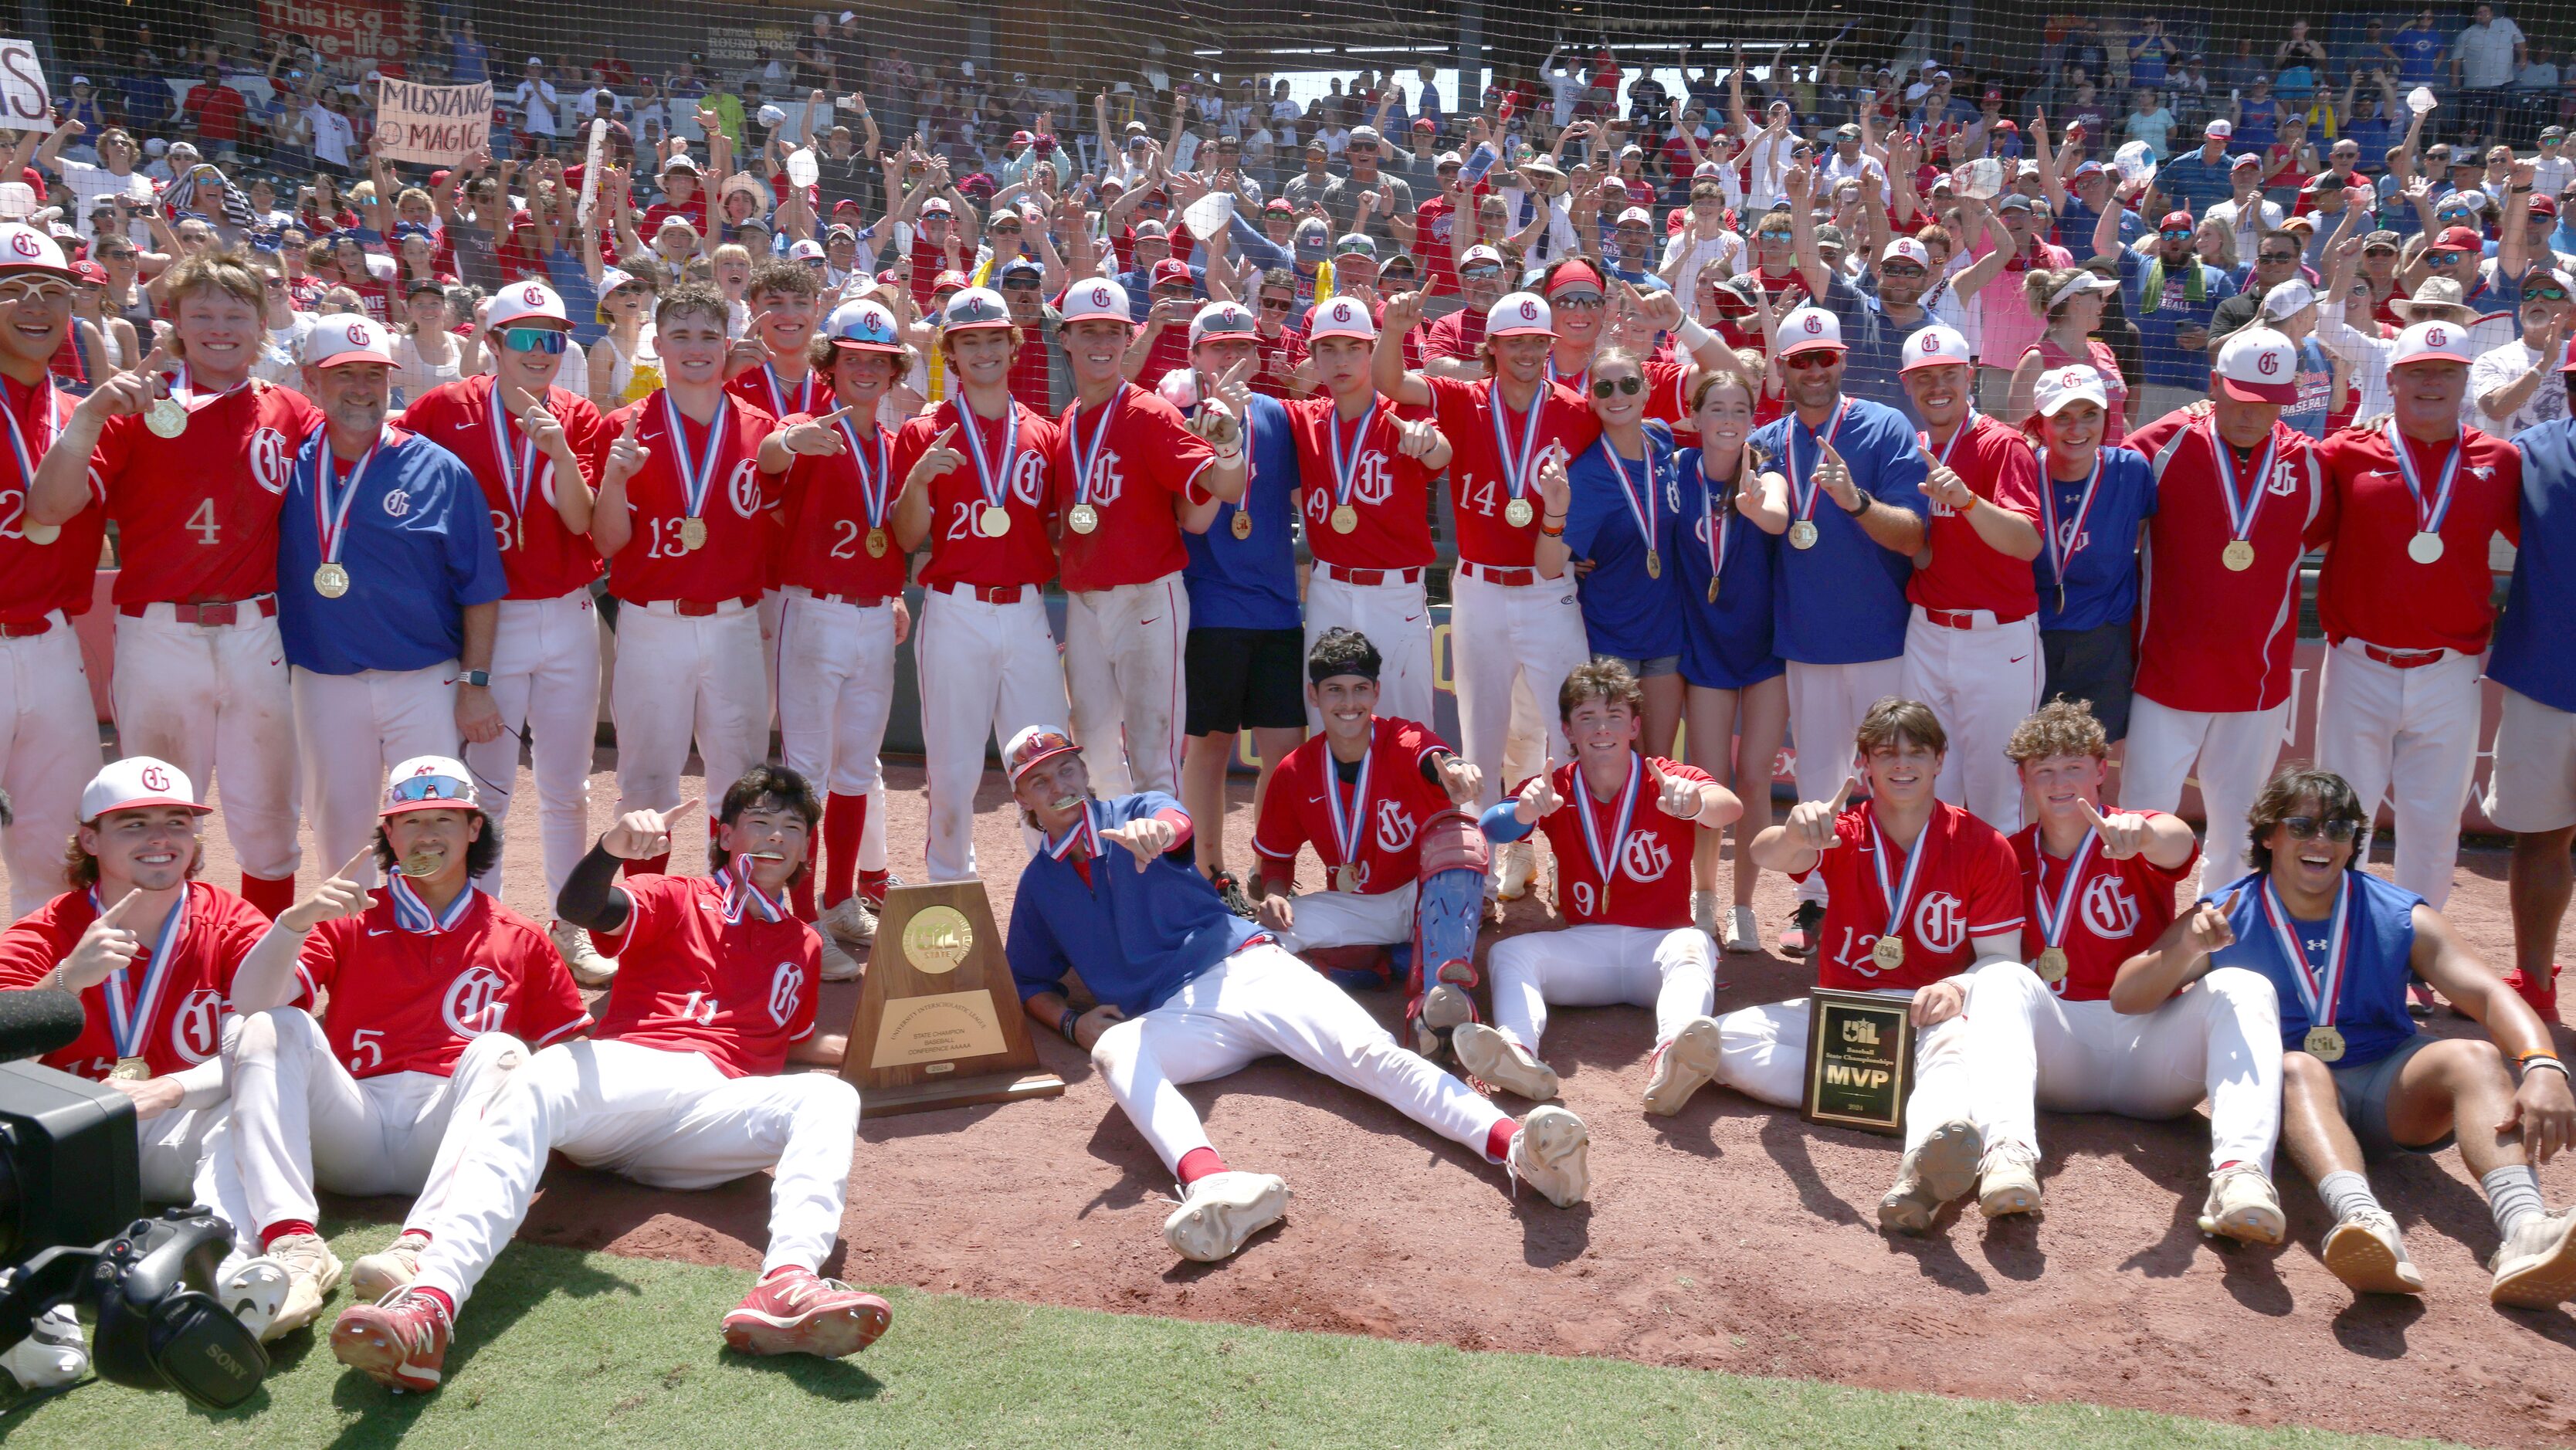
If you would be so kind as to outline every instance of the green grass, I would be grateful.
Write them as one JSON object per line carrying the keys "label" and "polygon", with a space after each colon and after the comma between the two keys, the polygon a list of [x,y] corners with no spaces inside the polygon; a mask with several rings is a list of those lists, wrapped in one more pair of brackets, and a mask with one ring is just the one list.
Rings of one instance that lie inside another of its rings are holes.
{"label": "green grass", "polygon": [[[2297,1430],[2258,1430],[2093,1406],[1973,1402],[1597,1360],[1511,1355],[891,1291],[895,1322],[887,1337],[852,1361],[766,1360],[725,1352],[715,1325],[748,1284],[741,1272],[519,1245],[505,1253],[469,1308],[442,1393],[397,1397],[342,1369],[310,1333],[288,1338],[260,1398],[240,1413],[205,1414],[171,1394],[147,1395],[96,1382],[0,1410],[0,1440],[23,1446],[152,1447],[637,1446],[772,1450],[793,1446],[1074,1447],[1578,1446],[2059,1447],[2336,1447],[2408,1443]],[[346,1260],[381,1244],[386,1227],[340,1225],[334,1248]]]}

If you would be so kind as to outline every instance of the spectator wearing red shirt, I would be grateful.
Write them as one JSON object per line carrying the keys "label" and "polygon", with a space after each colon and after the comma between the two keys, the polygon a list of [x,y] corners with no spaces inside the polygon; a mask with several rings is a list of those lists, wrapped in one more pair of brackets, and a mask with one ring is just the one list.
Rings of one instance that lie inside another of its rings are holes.
{"label": "spectator wearing red shirt", "polygon": [[228,162],[238,160],[247,114],[247,104],[241,94],[224,84],[220,67],[210,64],[202,67],[200,82],[192,88],[182,104],[182,122],[194,126],[200,149],[210,157]]}

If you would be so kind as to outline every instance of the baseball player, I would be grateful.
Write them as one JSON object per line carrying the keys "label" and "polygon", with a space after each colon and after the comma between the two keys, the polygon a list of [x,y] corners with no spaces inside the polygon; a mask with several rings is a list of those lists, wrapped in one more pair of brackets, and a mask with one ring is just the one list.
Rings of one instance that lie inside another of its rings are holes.
{"label": "baseball player", "polygon": [[[2515,964],[2504,975],[2547,1022],[2557,1020],[2555,945],[2571,891],[2570,845],[2576,842],[2576,697],[2559,633],[2563,621],[2576,615],[2576,551],[2576,423],[2564,417],[2527,429],[2512,440],[2523,464],[2518,543],[2507,603],[2496,631],[2486,673],[2504,688],[2502,717],[2494,736],[2491,782],[2484,809],[2492,823],[2517,833],[2507,876],[2515,938]],[[2561,385],[2576,387],[2576,368],[2560,368]]]}
{"label": "baseball player", "polygon": [[[1916,1084],[1906,1107],[1906,1141],[1898,1179],[1878,1208],[1881,1227],[1920,1234],[1944,1205],[1975,1186],[1988,1217],[2038,1208],[2035,1156],[2015,1145],[1985,1145],[1978,1123],[1979,1082],[1970,1067],[1974,1045],[1964,1013],[1975,978],[1990,967],[2016,961],[2023,918],[2019,875],[2009,842],[1990,826],[1934,794],[1948,740],[1935,714],[1922,703],[1891,698],[1874,704],[1856,727],[1856,744],[1870,800],[1847,809],[1851,776],[1825,801],[1800,801],[1784,824],[1762,831],[1752,849],[1761,866],[1801,876],[1820,871],[1833,877],[1817,953],[1818,986],[1911,998],[1916,1039]],[[1718,1033],[1683,1031],[1673,1049],[1687,1068],[1769,1104],[1797,1106],[1810,1019],[1805,998],[1737,1010],[1718,1021]]]}
{"label": "baseball player", "polygon": [[[571,324],[560,297],[542,284],[521,281],[503,288],[491,300],[483,325],[496,372],[444,384],[411,401],[402,414],[402,427],[438,443],[462,461],[478,481],[508,584],[494,623],[488,695],[502,725],[498,735],[466,743],[464,758],[475,774],[481,806],[498,833],[507,826],[523,739],[530,757],[549,903],[580,856],[588,827],[588,784],[596,735],[600,670],[598,621],[589,589],[603,567],[589,536],[594,508],[593,481],[610,436],[591,400],[549,382]],[[555,920],[548,935],[583,985],[603,986],[616,964],[596,953],[587,933]],[[477,887],[498,899],[506,847]]]}
{"label": "baseball player", "polygon": [[[244,1020],[232,1049],[233,1107],[198,1168],[195,1193],[234,1226],[235,1246],[217,1272],[218,1298],[247,1322],[266,1309],[259,1335],[272,1341],[312,1321],[341,1277],[342,1267],[316,1229],[316,1187],[347,1195],[419,1194],[403,1231],[384,1252],[359,1259],[350,1282],[360,1299],[376,1300],[409,1282],[427,1237],[420,1227],[438,1207],[473,1127],[529,1052],[589,1026],[588,1012],[563,962],[539,927],[474,886],[500,848],[463,763],[426,755],[398,763],[389,773],[373,838],[358,851],[388,874],[381,889],[360,886],[354,861],[277,919],[236,975],[230,1000]],[[294,1002],[328,998],[319,1020]]]}
{"label": "baseball player", "polygon": [[1927,429],[1919,444],[1930,458],[1922,490],[1930,502],[1922,560],[1905,587],[1911,603],[1900,692],[1930,705],[1957,747],[1945,755],[1940,795],[2008,834],[2021,826],[2021,787],[2001,748],[2015,726],[2039,704],[2044,664],[2039,650],[2032,562],[2041,551],[2039,477],[2032,449],[2019,431],[1972,407],[1973,373],[1964,336],[1936,323],[1908,336],[1899,376]]}
{"label": "baseball player", "polygon": [[[350,315],[314,326],[302,345],[305,390],[327,421],[296,449],[279,529],[280,630],[289,663],[304,782],[318,846],[329,860],[357,851],[373,830],[383,770],[399,759],[453,753],[459,738],[497,739],[503,726],[488,687],[498,603],[509,586],[474,477],[452,452],[386,421],[393,359],[391,340],[379,323]],[[372,881],[372,867],[361,862],[357,881]]]}
{"label": "baseball player", "polygon": [[[743,291],[749,311],[748,324],[727,351],[727,394],[776,418],[815,417],[831,410],[821,405],[831,392],[831,378],[807,356],[823,315],[821,274],[803,263],[783,256],[761,258],[752,268]],[[759,609],[764,668],[774,706],[778,688],[778,642],[784,597],[774,580],[764,592]],[[839,965],[830,959],[841,954],[836,943],[827,946],[827,970]]]}
{"label": "baseball player", "polygon": [[2122,772],[2121,803],[2135,812],[2175,812],[2187,777],[2196,778],[2208,825],[2202,881],[2224,881],[2242,873],[2242,839],[2234,828],[2271,772],[2286,730],[2291,700],[2303,537],[2323,506],[2325,489],[2311,441],[2278,419],[2295,395],[2294,350],[2285,335],[2252,327],[2230,336],[2220,349],[2207,411],[2178,410],[2129,433],[2126,444],[2149,458],[2156,483],[2140,564],[2145,583],[2138,628],[2137,665]]}
{"label": "baseball player", "polygon": [[[1418,323],[1424,298],[1411,292],[1388,300],[1373,358],[1373,380],[1379,392],[1398,406],[1428,409],[1452,448],[1450,475],[1460,560],[1453,575],[1451,631],[1460,731],[1466,755],[1486,783],[1480,807],[1498,803],[1504,770],[1523,780],[1565,749],[1560,723],[1551,717],[1531,722],[1530,738],[1544,738],[1540,761],[1506,760],[1518,684],[1535,700],[1549,698],[1589,652],[1571,575],[1545,572],[1533,555],[1541,533],[1562,534],[1564,517],[1541,518],[1537,484],[1543,459],[1569,460],[1591,446],[1599,427],[1583,397],[1547,376],[1557,337],[1549,303],[1533,293],[1508,294],[1491,309],[1484,349],[1489,376],[1480,379],[1432,378],[1404,369],[1399,340]],[[1495,894],[1508,900],[1526,894],[1534,872],[1535,854],[1525,840],[1496,853]]]}
{"label": "baseball player", "polygon": [[[2396,1222],[2377,1201],[2365,1175],[2365,1160],[2456,1145],[2488,1200],[2502,1242],[2492,1259],[2492,1303],[2546,1309],[2576,1296],[2576,1212],[2546,1213],[2535,1168],[2576,1141],[2576,1102],[2546,1024],[2461,941],[2448,921],[2418,895],[2362,870],[2370,826],[2364,798],[2331,771],[2293,769],[2275,776],[2249,810],[2250,873],[2212,889],[2193,913],[2160,936],[2154,952],[2123,968],[2121,988],[2152,1000],[2203,972],[2239,966],[2268,977],[2280,1003],[2284,1144],[2336,1220],[2320,1246],[2325,1265],[2357,1292],[2422,1293],[2424,1281],[2407,1256]],[[2419,976],[2486,1029],[2493,1041],[2420,1035],[2408,1010],[2407,982]]]}
{"label": "baseball player", "polygon": [[1676,1054],[1673,1043],[1685,1030],[1711,1035],[1715,979],[1714,943],[1689,920],[1690,856],[1698,828],[1721,828],[1742,813],[1735,795],[1696,768],[1639,752],[1644,692],[1622,662],[1598,659],[1574,670],[1560,689],[1559,707],[1575,759],[1523,783],[1515,798],[1489,809],[1481,824],[1486,837],[1501,842],[1545,830],[1558,865],[1558,902],[1569,924],[1559,930],[1512,936],[1491,951],[1496,1023],[1459,1025],[1451,1038],[1461,1063],[1473,1077],[1539,1102],[1557,1096],[1558,1075],[1537,1056],[1550,1004],[1649,1006],[1657,1023],[1643,1105],[1649,1113],[1672,1116],[1705,1081],[1714,1050]]}
{"label": "baseball player", "polygon": [[121,751],[169,759],[202,791],[223,774],[226,832],[242,870],[243,897],[272,917],[292,903],[297,844],[296,738],[285,654],[277,624],[278,518],[296,445],[323,425],[322,415],[296,392],[250,377],[266,335],[261,275],[229,252],[211,249],[189,255],[161,276],[159,305],[175,318],[170,341],[130,372],[107,378],[75,408],[41,466],[23,518],[40,528],[65,525],[94,501],[118,524],[120,551],[113,698]]}
{"label": "baseball player", "polygon": [[104,530],[104,512],[85,498],[70,519],[47,526],[24,517],[41,461],[66,426],[74,401],[51,385],[50,364],[70,336],[73,275],[53,240],[29,226],[0,224],[0,313],[10,325],[0,329],[0,422],[9,430],[10,456],[0,467],[0,670],[0,787],[14,802],[14,824],[0,827],[0,856],[11,881],[10,917],[33,912],[65,884],[61,847],[74,829],[79,787],[101,764],[94,707],[72,619],[89,609]]}
{"label": "baseball player", "polygon": [[1049,458],[1067,598],[1066,674],[1073,720],[1094,753],[1093,771],[1122,795],[1129,784],[1167,794],[1178,788],[1183,736],[1183,644],[1188,632],[1190,599],[1181,577],[1189,559],[1182,535],[1206,532],[1219,501],[1240,501],[1246,483],[1242,436],[1234,421],[1247,407],[1248,360],[1219,380],[1213,401],[1228,400],[1187,420],[1159,394],[1125,380],[1124,352],[1136,334],[1124,288],[1095,277],[1077,282],[1063,294],[1060,336],[1077,394],[1057,423]]}
{"label": "baseball player", "polygon": [[[1027,1014],[1088,1051],[1117,1102],[1181,1185],[1182,1203],[1166,1221],[1163,1237],[1178,1255],[1200,1262],[1220,1261],[1284,1213],[1290,1194],[1282,1178],[1228,1168],[1178,1087],[1227,1075],[1273,1052],[1379,1098],[1423,1125],[1484,1155],[1561,1207],[1572,1207],[1588,1192],[1588,1130],[1570,1110],[1541,1106],[1517,1124],[1465,1084],[1402,1048],[1363,1008],[1257,926],[1232,915],[1184,860],[1191,823],[1171,797],[1148,792],[1100,801],[1091,794],[1081,749],[1061,730],[1034,726],[1015,735],[1003,753],[1015,800],[1047,843],[1022,871],[1006,949]],[[1076,970],[1099,1004],[1085,1011],[1068,1004],[1062,980]]]}
{"label": "baseball player", "polygon": [[783,1074],[789,1062],[837,1068],[845,1039],[815,1032],[820,943],[786,902],[792,880],[805,871],[822,806],[801,776],[759,763],[728,787],[714,820],[710,878],[637,874],[616,885],[619,865],[668,858],[673,810],[625,813],[576,868],[556,908],[564,918],[609,935],[621,969],[589,1037],[537,1051],[508,1078],[460,1159],[436,1208],[412,1225],[427,1234],[414,1279],[379,1302],[344,1309],[332,1330],[334,1355],[384,1385],[421,1392],[438,1387],[456,1313],[524,1217],[550,1152],[660,1188],[702,1189],[766,1168],[774,1172],[769,1242],[761,1278],[723,1322],[725,1342],[739,1352],[847,1356],[875,1340],[891,1318],[885,1301],[816,1274],[838,1235],[859,1111],[857,1092],[830,1073]]}
{"label": "baseball player", "polygon": [[2397,831],[2395,880],[2438,912],[2449,894],[2462,814],[2474,770],[2481,722],[2478,677],[2494,620],[2488,546],[2493,534],[2518,539],[2521,460],[2510,444],[2460,422],[2470,354],[2465,330],[2450,322],[2427,322],[2405,329],[2388,368],[2394,415],[2375,426],[2347,428],[2317,446],[2330,489],[2307,541],[2326,550],[2317,607],[2330,646],[2318,690],[2317,766],[2349,780],[2369,815],[2389,795]]}

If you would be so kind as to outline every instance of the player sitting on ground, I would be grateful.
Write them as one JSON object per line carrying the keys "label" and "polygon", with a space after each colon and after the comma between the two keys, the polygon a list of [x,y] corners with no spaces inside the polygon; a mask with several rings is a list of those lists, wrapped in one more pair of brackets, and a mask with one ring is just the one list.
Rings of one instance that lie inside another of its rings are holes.
{"label": "player sitting on ground", "polygon": [[1671,1116],[1714,1074],[1719,1056],[1718,1025],[1708,1017],[1716,991],[1713,940],[1692,924],[1688,888],[1695,827],[1721,828],[1742,813],[1739,799],[1692,766],[1639,754],[1642,687],[1618,660],[1597,660],[1573,670],[1559,690],[1560,718],[1576,759],[1525,782],[1516,797],[1486,811],[1481,828],[1496,843],[1524,839],[1534,826],[1546,833],[1557,863],[1558,911],[1570,924],[1560,930],[1506,938],[1492,950],[1496,1025],[1461,1025],[1452,1038],[1462,1064],[1475,1078],[1538,1101],[1556,1096],[1559,1077],[1536,1056],[1549,1004],[1653,1006],[1657,1028],[1644,1107]]}
{"label": "player sitting on ground", "polygon": [[722,1322],[725,1341],[739,1351],[847,1356],[883,1333],[891,1314],[883,1299],[816,1276],[838,1234],[859,1110],[857,1092],[833,1075],[781,1073],[789,1062],[837,1067],[845,1039],[814,1031],[821,951],[813,931],[787,908],[787,890],[804,868],[821,807],[804,778],[777,766],[756,765],[726,791],[712,838],[710,878],[640,875],[615,883],[619,864],[669,853],[669,824],[690,806],[625,813],[576,868],[556,906],[561,917],[599,933],[621,964],[606,1009],[589,1037],[536,1052],[501,1091],[459,1164],[438,1211],[416,1226],[428,1233],[415,1280],[378,1303],[344,1310],[333,1329],[334,1355],[383,1384],[413,1391],[438,1386],[456,1312],[524,1218],[550,1152],[660,1188],[705,1189],[766,1167],[774,1170],[769,1244],[760,1281]]}
{"label": "player sitting on ground", "polygon": [[[2503,1242],[2491,1261],[2493,1303],[2546,1309],[2576,1295],[2576,1212],[2546,1213],[2533,1167],[2576,1141],[2576,1102],[2546,1024],[2456,937],[2448,921],[2414,894],[2364,871],[2369,821],[2351,785],[2332,772],[2292,768],[2275,775],[2249,810],[2250,874],[2217,888],[2121,971],[2120,992],[2159,995],[2219,967],[2247,967],[2270,979],[2278,998],[2283,1046],[2283,1134],[2291,1159],[2314,1183],[2335,1220],[2320,1249],[2327,1268],[2360,1292],[2421,1293],[2425,1283],[2405,1252],[2396,1221],[2376,1200],[2365,1174],[2365,1159],[2439,1150],[2456,1136],[2464,1164],[2480,1179]],[[2418,976],[2489,1031],[2492,1041],[2420,1035],[2407,1009],[2407,983]],[[2522,1067],[2518,1089],[2504,1059],[2508,1052]]]}
{"label": "player sitting on ground", "polygon": [[[1517,1123],[1459,1080],[1401,1048],[1365,1009],[1254,924],[1233,915],[1190,863],[1190,821],[1173,798],[1153,791],[1096,801],[1078,746],[1061,730],[1033,726],[1014,735],[1003,753],[1015,800],[1046,843],[1020,876],[1006,948],[1026,1012],[1088,1051],[1114,1098],[1182,1185],[1182,1203],[1165,1223],[1164,1238],[1183,1258],[1220,1261],[1284,1213],[1290,1192],[1278,1176],[1227,1169],[1179,1086],[1226,1076],[1273,1052],[1381,1099],[1421,1124],[1484,1155],[1561,1207],[1578,1203],[1588,1190],[1588,1130],[1565,1108],[1542,1106]],[[1075,970],[1100,1003],[1086,1012],[1069,1005],[1061,982]]]}
{"label": "player sitting on ground", "polygon": [[[1290,953],[1303,954],[1342,986],[1382,987],[1390,978],[1386,946],[1411,941],[1407,1010],[1423,1055],[1438,1058],[1448,1030],[1472,1020],[1473,952],[1482,913],[1485,844],[1459,809],[1475,802],[1481,775],[1421,723],[1376,715],[1383,658],[1369,638],[1353,629],[1335,628],[1318,637],[1308,656],[1308,698],[1324,729],[1281,761],[1262,800],[1254,841],[1265,889],[1257,917]],[[1297,852],[1311,842],[1327,873],[1327,891],[1292,896]]]}
{"label": "player sitting on ground", "polygon": [[[589,1026],[588,1010],[546,930],[471,885],[501,854],[501,841],[462,762],[427,755],[400,762],[387,777],[374,839],[363,851],[386,873],[386,885],[371,892],[352,881],[356,860],[278,918],[233,983],[232,1006],[245,1018],[233,1053],[234,1099],[230,1120],[211,1137],[196,1193],[234,1227],[235,1247],[218,1272],[219,1300],[249,1322],[239,1305],[278,1304],[259,1334],[271,1341],[313,1320],[340,1278],[341,1266],[317,1231],[316,1186],[351,1195],[419,1195],[401,1233],[387,1250],[358,1260],[352,1291],[371,1301],[407,1283],[473,1126],[530,1051]],[[328,995],[319,1018],[289,1002]]]}

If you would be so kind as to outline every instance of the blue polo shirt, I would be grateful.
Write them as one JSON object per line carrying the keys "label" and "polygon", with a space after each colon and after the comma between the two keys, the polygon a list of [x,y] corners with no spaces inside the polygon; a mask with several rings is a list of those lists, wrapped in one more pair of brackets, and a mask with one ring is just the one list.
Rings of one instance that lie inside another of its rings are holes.
{"label": "blue polo shirt", "polygon": [[[2125,313],[2140,328],[2144,379],[2146,384],[2206,389],[2212,368],[2206,348],[2185,348],[2176,341],[2177,331],[2187,323],[2205,331],[2210,327],[2217,304],[2235,295],[2236,288],[2223,271],[2195,260],[2165,269],[2163,295],[2151,310],[2143,293],[2149,272],[2148,257],[2124,246],[2118,258]],[[2186,296],[2186,272],[2196,265],[2202,278],[2202,296],[2196,304]]]}
{"label": "blue polo shirt", "polygon": [[[2070,193],[2066,208],[2058,217],[2056,227],[2058,242],[2080,258],[2088,255],[2100,215]],[[2146,233],[2146,225],[2134,209],[2122,206],[2117,227],[2117,239],[2124,247],[2141,239]]]}
{"label": "blue polo shirt", "polygon": [[[2138,603],[2138,550],[2141,524],[2156,509],[2156,489],[2151,462],[2133,448],[2115,447],[2100,449],[2100,478],[2067,567],[2063,609],[2060,605],[2054,551],[2046,547],[2034,562],[2041,630],[2085,631],[2134,618]],[[2050,493],[2061,541],[2074,530],[2086,480],[2059,481],[2048,478],[2043,461],[2041,480]]]}
{"label": "blue polo shirt", "polygon": [[[2346,1070],[2380,1061],[2403,1046],[2418,1031],[2407,1009],[2413,934],[2411,911],[2423,898],[2363,871],[2345,873],[2358,889],[2349,917],[2352,934],[2335,1025],[2346,1040],[2346,1053],[2333,1066]],[[2203,901],[2225,902],[2230,892],[2238,893],[2237,906],[2229,918],[2236,942],[2212,954],[2212,966],[2246,967],[2268,978],[2275,988],[2284,1050],[2300,1049],[2311,1025],[2290,962],[2263,906],[2264,873],[2251,873],[2203,897]],[[2331,917],[2325,921],[2289,920],[2309,966],[2321,976],[2330,948]]]}
{"label": "blue polo shirt", "polygon": [[[323,560],[315,507],[316,451],[328,447],[326,430],[316,430],[297,450],[280,512],[278,572],[279,626],[288,662],[297,669],[342,676],[368,670],[408,671],[454,661],[463,647],[462,608],[503,599],[509,587],[478,482],[465,464],[438,444],[389,424],[349,506],[339,561],[349,576],[349,590],[336,600],[319,594],[314,577]],[[349,465],[335,464],[335,496],[350,486]]]}
{"label": "blue polo shirt", "polygon": [[[2180,206],[2185,204],[2196,217],[2205,213],[2210,206],[2229,199],[2233,194],[2231,175],[2232,154],[2223,148],[2216,162],[2205,161],[2196,147],[2163,163],[2157,172],[2156,185]],[[2085,238],[2088,246],[2090,234],[2089,230],[2076,234]],[[2365,161],[2375,162],[2376,158],[2366,156]]]}
{"label": "blue polo shirt", "polygon": [[1563,539],[1576,559],[1591,559],[1595,567],[1578,582],[1579,600],[1590,648],[1594,654],[1645,660],[1680,654],[1684,638],[1673,594],[1679,565],[1675,545],[1680,499],[1672,440],[1661,427],[1644,429],[1645,458],[1620,458],[1640,510],[1649,505],[1661,575],[1650,578],[1646,566],[1648,543],[1610,461],[1611,442],[1605,433],[1568,468],[1569,500]]}
{"label": "blue polo shirt", "polygon": [[[1138,872],[1124,848],[1104,841],[1102,858],[1091,862],[1089,885],[1073,865],[1042,850],[1025,866],[1018,885],[1005,949],[1021,1001],[1061,988],[1067,970],[1077,971],[1098,1001],[1115,1005],[1130,1018],[1151,1010],[1239,948],[1261,929],[1228,911],[1212,886],[1191,867],[1165,855]],[[1168,794],[1146,792],[1093,802],[1089,808],[1096,828],[1105,830],[1182,806]]]}
{"label": "blue polo shirt", "polygon": [[[1251,399],[1249,463],[1252,472],[1244,505],[1223,502],[1205,534],[1182,533],[1189,559],[1183,577],[1190,598],[1192,628],[1299,629],[1301,617],[1295,577],[1295,497],[1300,475],[1298,451],[1283,404],[1275,398],[1255,393]],[[1254,524],[1249,538],[1236,539],[1233,528],[1237,513],[1248,511]]]}
{"label": "blue polo shirt", "polygon": [[2576,617],[2576,420],[2558,419],[2525,430],[2512,440],[2521,460],[2520,541],[2503,613],[2495,629],[2486,675],[2525,697],[2560,710],[2576,711],[2576,659],[2565,647],[2566,621]]}
{"label": "blue polo shirt", "polygon": [[[1814,548],[1797,550],[1784,538],[1777,552],[1775,652],[1785,660],[1811,664],[1848,664],[1890,659],[1903,655],[1909,607],[1904,590],[1913,568],[1909,557],[1881,547],[1828,495],[1818,489],[1811,518],[1819,534]],[[1915,431],[1897,411],[1863,399],[1852,399],[1834,446],[1850,468],[1856,488],[1892,506],[1927,515],[1929,503],[1919,489],[1928,474]],[[1749,444],[1762,452],[1765,467],[1792,479],[1792,522],[1798,503],[1788,446],[1794,431],[1798,474],[1805,475],[1820,454],[1816,438],[1793,411],[1755,431]]]}

